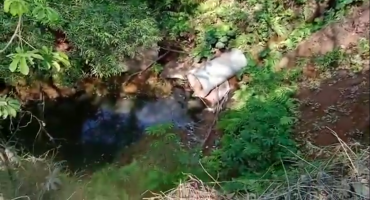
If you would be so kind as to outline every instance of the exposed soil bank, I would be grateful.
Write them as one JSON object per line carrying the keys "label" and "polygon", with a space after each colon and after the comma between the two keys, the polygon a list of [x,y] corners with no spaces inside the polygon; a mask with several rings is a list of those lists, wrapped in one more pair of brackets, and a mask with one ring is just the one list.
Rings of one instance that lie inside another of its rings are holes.
{"label": "exposed soil bank", "polygon": [[356,7],[352,9],[351,14],[343,19],[337,22],[332,23],[323,29],[315,33],[308,38],[299,45],[294,51],[287,53],[275,67],[277,70],[283,68],[290,68],[298,65],[298,59],[303,57],[308,58],[318,54],[325,54],[338,48],[346,49],[346,48],[355,43],[361,38],[365,38],[369,39],[369,23],[370,13],[369,9],[370,3],[368,2],[360,7]]}
{"label": "exposed soil bank", "polygon": [[308,88],[302,88],[297,97],[303,102],[301,109],[301,120],[297,126],[297,130],[299,137],[313,141],[317,145],[322,146],[334,144],[339,142],[335,133],[345,142],[354,142],[354,139],[360,140],[365,143],[369,143],[369,108],[369,73],[362,74],[351,76],[344,73],[344,75],[339,75],[325,81],[314,91]]}
{"label": "exposed soil bank", "polygon": [[[368,143],[369,137],[369,82],[368,63],[365,58],[363,64],[363,71],[358,74],[354,74],[346,70],[347,66],[337,66],[338,70],[331,74],[332,77],[326,80],[321,80],[321,85],[314,90],[310,89],[303,84],[297,97],[303,104],[301,108],[301,119],[297,126],[297,133],[299,138],[303,139],[310,139],[315,144],[320,146],[338,143],[335,133],[345,142],[353,142],[353,139],[359,139],[363,142]],[[286,55],[277,66],[277,69],[283,66],[291,67],[298,66],[297,62],[298,58],[310,58],[318,55],[323,55],[338,48],[346,50],[350,54],[354,54],[357,52],[351,52],[352,47],[356,45],[361,38],[369,39],[369,28],[370,14],[369,3],[353,10],[351,15],[341,21],[334,23],[314,34],[309,38],[298,46],[297,50]],[[310,64],[306,65],[303,70],[305,76],[311,78],[319,78],[317,67],[309,61]]]}

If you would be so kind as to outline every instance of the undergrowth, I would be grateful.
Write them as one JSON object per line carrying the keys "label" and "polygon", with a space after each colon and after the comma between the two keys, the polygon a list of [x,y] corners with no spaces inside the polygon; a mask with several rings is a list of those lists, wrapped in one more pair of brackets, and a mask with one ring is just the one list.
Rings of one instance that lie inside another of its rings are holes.
{"label": "undergrowth", "polygon": [[358,144],[346,144],[338,138],[339,144],[322,148],[314,146],[309,147],[316,156],[312,162],[312,159],[307,159],[296,154],[291,166],[285,166],[284,179],[269,179],[267,188],[260,193],[246,192],[240,193],[236,192],[230,193],[221,193],[214,189],[220,187],[223,183],[218,181],[210,182],[204,182],[191,176],[187,180],[171,190],[163,194],[159,194],[149,199],[154,200],[186,199],[190,196],[193,199],[202,199],[206,200],[225,199],[241,200],[250,199],[347,199],[359,199],[364,200],[370,198],[368,187],[365,182],[370,178],[369,168],[367,159],[369,159],[370,153],[369,148]]}
{"label": "undergrowth", "polygon": [[[251,191],[233,192],[220,191],[224,184],[215,177],[211,177],[212,181],[203,181],[190,174],[178,174],[178,187],[160,192],[146,191],[144,188],[158,183],[158,176],[168,177],[173,175],[161,172],[154,173],[151,167],[156,166],[146,166],[139,160],[126,167],[109,166],[94,174],[89,180],[77,174],[66,174],[63,170],[63,163],[56,163],[45,156],[37,158],[29,155],[18,157],[11,148],[7,147],[7,154],[10,159],[8,163],[8,171],[3,169],[5,162],[1,162],[0,176],[1,180],[1,187],[0,197],[7,199],[23,198],[28,199],[51,199],[62,200],[69,199],[73,200],[84,199],[138,199],[163,200],[188,198],[209,200],[220,199],[233,199],[237,200],[248,199],[269,199],[280,198],[303,199],[318,198],[322,195],[336,199],[346,199],[355,196],[359,199],[364,199],[368,196],[366,188],[362,182],[370,179],[369,169],[367,164],[369,157],[369,149],[357,144],[346,144],[338,138],[339,144],[322,148],[310,145],[306,147],[316,155],[315,159],[302,157],[298,154],[292,154],[292,161],[290,165],[283,165],[283,173],[284,179],[269,179],[267,188],[260,193]],[[185,167],[181,170],[190,170]],[[139,181],[143,185],[137,184]]]}
{"label": "undergrowth", "polygon": [[[164,124],[148,128],[147,132],[149,136],[140,141],[141,144],[135,144],[135,146],[141,146],[141,149],[136,149],[124,150],[119,157],[124,158],[130,157],[132,160],[127,166],[110,166],[91,176],[91,182],[88,186],[90,193],[89,199],[97,199],[101,198],[110,199],[117,195],[117,199],[138,199],[150,195],[150,191],[157,191],[166,190],[172,188],[174,184],[186,177],[185,172],[189,172],[200,175],[198,159],[200,155],[197,149],[190,150],[181,144],[179,136],[171,131],[174,127],[170,124]],[[114,183],[115,186],[121,186],[121,190],[114,188],[107,190],[106,185]],[[124,189],[126,197],[123,196],[122,189]],[[145,145],[143,150],[143,143]]]}
{"label": "undergrowth", "polygon": [[220,176],[225,178],[230,176],[234,177],[232,182],[227,183],[223,186],[226,190],[231,191],[243,190],[245,188],[254,192],[262,192],[267,186],[256,183],[261,179],[268,179],[281,177],[283,170],[282,165],[284,161],[292,157],[292,153],[297,151],[296,143],[292,137],[293,126],[297,121],[298,105],[293,96],[297,88],[296,82],[300,71],[284,71],[276,73],[272,70],[272,66],[268,62],[263,66],[258,66],[256,63],[250,62],[247,68],[248,73],[251,80],[248,84],[242,86],[240,90],[235,93],[234,98],[238,104],[231,109],[223,113],[218,123],[219,128],[223,131],[223,136],[220,142],[221,147],[213,152],[210,157],[206,157],[207,168],[220,173]]}
{"label": "undergrowth", "polygon": [[185,172],[196,174],[201,177],[203,172],[199,166],[199,149],[190,150],[181,144],[179,137],[171,131],[173,127],[171,124],[164,124],[148,128],[148,136],[141,141],[145,146],[136,152],[132,149],[128,151],[124,148],[121,154],[117,155],[118,161],[122,157],[131,158],[130,162],[124,166],[118,164],[120,163],[107,165],[87,177],[85,173],[68,173],[65,163],[55,163],[50,156],[53,152],[50,152],[38,158],[18,152],[12,147],[5,144],[2,146],[6,150],[2,156],[6,156],[7,160],[0,160],[1,168],[0,173],[1,179],[0,184],[1,188],[0,193],[6,199],[10,199],[23,197],[33,199],[53,199],[57,200],[74,199],[79,200],[84,198],[93,200],[108,199],[114,200],[131,199],[140,199],[146,196],[151,196],[151,191],[164,191],[171,188],[177,183],[186,178]]}

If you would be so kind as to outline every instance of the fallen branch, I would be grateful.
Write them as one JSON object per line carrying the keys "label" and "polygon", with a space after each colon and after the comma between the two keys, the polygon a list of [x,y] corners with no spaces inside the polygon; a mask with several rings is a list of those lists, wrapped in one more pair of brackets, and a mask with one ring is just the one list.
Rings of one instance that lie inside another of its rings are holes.
{"label": "fallen branch", "polygon": [[184,51],[172,49],[164,47],[160,47],[161,49],[172,52],[180,53],[185,54],[190,54]]}

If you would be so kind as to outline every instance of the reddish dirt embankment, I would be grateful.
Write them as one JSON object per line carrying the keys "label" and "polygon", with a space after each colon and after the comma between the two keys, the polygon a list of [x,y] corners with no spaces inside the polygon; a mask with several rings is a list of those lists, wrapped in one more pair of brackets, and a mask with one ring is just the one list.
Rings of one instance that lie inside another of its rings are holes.
{"label": "reddish dirt embankment", "polygon": [[[302,87],[298,97],[301,102],[304,102],[301,108],[301,121],[296,128],[299,138],[311,140],[315,145],[324,146],[339,142],[335,133],[345,142],[350,142],[354,139],[359,139],[365,143],[369,143],[369,92],[369,63],[366,58],[362,64],[363,68],[362,73],[355,74],[351,73],[347,70],[338,70],[333,73],[331,78],[322,81],[319,87],[313,90],[306,87]],[[279,64],[278,68],[288,63],[288,67],[293,67],[296,63],[297,57],[309,57],[319,54],[323,55],[337,48],[340,48],[349,51],[349,56],[354,53],[350,52],[352,47],[357,44],[361,38],[369,39],[369,27],[370,15],[369,2],[361,7],[354,9],[353,14],[342,21],[333,24],[318,32],[313,35],[299,46],[296,51],[289,53]],[[304,69],[306,75],[311,76],[317,66],[311,64]],[[347,68],[340,65],[339,68]]]}
{"label": "reddish dirt embankment", "polygon": [[355,76],[350,76],[346,74],[339,75],[322,83],[319,89],[315,91],[303,87],[298,97],[301,101],[305,102],[301,109],[301,121],[297,126],[297,131],[301,139],[311,139],[315,145],[323,146],[325,145],[329,145],[339,142],[332,131],[333,131],[345,142],[352,142],[351,139],[357,139],[368,140],[369,128],[369,73],[366,73]]}
{"label": "reddish dirt embankment", "polygon": [[298,46],[295,51],[290,52],[285,55],[283,59],[275,66],[276,69],[280,69],[286,67],[290,68],[297,65],[297,58],[301,58],[303,57],[307,58],[311,57],[316,54],[325,54],[338,48],[347,48],[353,44],[358,42],[359,38],[365,38],[369,39],[369,20],[370,16],[369,3],[367,3],[362,6],[357,8],[354,8],[349,16],[335,23],[329,25],[323,29],[317,32],[312,35]]}

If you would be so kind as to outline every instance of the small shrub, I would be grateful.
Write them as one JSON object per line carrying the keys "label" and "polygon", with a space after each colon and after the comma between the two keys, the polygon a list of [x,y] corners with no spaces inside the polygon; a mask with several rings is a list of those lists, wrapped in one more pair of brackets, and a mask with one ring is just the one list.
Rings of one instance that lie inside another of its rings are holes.
{"label": "small shrub", "polygon": [[[280,173],[273,170],[281,170],[281,160],[285,160],[291,157],[291,152],[296,152],[296,142],[291,138],[292,134],[293,126],[297,120],[296,118],[298,105],[292,96],[295,91],[295,86],[290,83],[292,73],[284,72],[276,73],[272,71],[270,65],[260,66],[249,65],[248,69],[251,82],[247,85],[243,85],[240,90],[236,92],[233,98],[240,102],[234,108],[224,112],[218,123],[219,128],[224,132],[220,144],[221,148],[215,150],[209,158],[205,158],[208,168],[220,173],[222,177],[233,176],[238,177],[239,183],[234,183],[226,184],[226,188],[233,191],[245,188],[252,189],[261,189],[255,184],[256,180],[269,178]],[[273,171],[266,172],[267,168]]]}

